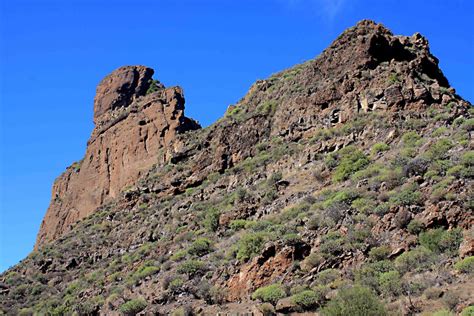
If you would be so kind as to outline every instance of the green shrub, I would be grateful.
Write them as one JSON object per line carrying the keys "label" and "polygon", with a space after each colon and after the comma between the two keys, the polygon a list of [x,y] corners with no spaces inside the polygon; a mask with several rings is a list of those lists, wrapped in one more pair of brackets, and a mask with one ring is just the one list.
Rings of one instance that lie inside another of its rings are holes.
{"label": "green shrub", "polygon": [[301,265],[302,269],[306,271],[310,271],[314,268],[319,266],[324,260],[323,256],[319,253],[311,253],[303,260]]}
{"label": "green shrub", "polygon": [[423,138],[416,133],[417,132],[411,131],[406,133],[402,136],[402,142],[405,147],[416,147],[420,146]]}
{"label": "green shrub", "polygon": [[266,302],[270,303],[274,305],[281,299],[285,297],[286,297],[286,293],[282,285],[278,284],[273,284],[268,286],[262,287],[256,290],[252,295],[252,299],[257,300],[257,299],[263,301],[261,302]]}
{"label": "green shrub", "polygon": [[328,258],[336,256],[342,253],[344,244],[346,243],[346,239],[338,232],[329,232],[329,233],[323,236],[321,242],[319,251],[323,254],[324,257]]}
{"label": "green shrub", "polygon": [[369,160],[365,154],[361,151],[350,146],[349,146],[340,150],[338,154],[339,158],[339,162],[334,172],[333,177],[333,181],[338,182],[343,181],[347,179],[353,174],[358,171],[365,168],[369,164]]}
{"label": "green shrub", "polygon": [[340,277],[340,273],[338,270],[332,269],[327,269],[318,273],[316,277],[316,283],[320,285],[328,285],[332,283]]}
{"label": "green shrub", "polygon": [[405,206],[420,204],[422,200],[421,199],[422,197],[421,192],[418,191],[418,186],[415,184],[411,184],[402,188],[399,192],[393,193],[388,202],[392,204],[392,205]]}
{"label": "green shrub", "polygon": [[414,219],[415,220],[410,221],[410,222],[407,227],[408,232],[415,235],[419,234],[423,229],[424,228],[423,224],[419,221]]}
{"label": "green shrub", "polygon": [[432,252],[428,249],[422,246],[421,246],[414,249],[404,253],[395,259],[395,265],[398,270],[401,274],[411,271],[423,271],[430,267],[433,262],[434,256]]}
{"label": "green shrub", "polygon": [[386,151],[390,149],[390,146],[384,143],[377,143],[373,145],[371,149],[371,154],[374,155],[378,154],[378,153]]}
{"label": "green shrub", "polygon": [[471,118],[466,120],[462,123],[461,128],[462,128],[469,132],[473,130],[474,130],[474,118]]}
{"label": "green shrub", "polygon": [[184,280],[178,277],[178,278],[173,279],[169,284],[168,287],[169,290],[173,292],[179,291],[184,284]]}
{"label": "green shrub", "polygon": [[270,101],[266,101],[258,106],[257,109],[258,112],[263,115],[272,115],[275,113],[277,106],[277,105],[276,101],[272,100],[268,100]]}
{"label": "green shrub", "polygon": [[205,228],[209,231],[213,232],[217,230],[219,226],[219,222],[220,212],[216,209],[211,209],[206,212],[206,214],[203,223]]}
{"label": "green shrub", "polygon": [[319,305],[323,298],[320,297],[317,292],[316,292],[312,290],[306,290],[301,292],[300,292],[292,296],[291,297],[291,301],[297,306],[299,310],[310,310],[314,309]]}
{"label": "green shrub", "polygon": [[469,256],[471,257],[467,257],[461,260],[454,265],[455,269],[462,273],[473,274],[474,274],[474,256]]}
{"label": "green shrub", "polygon": [[268,303],[263,303],[258,306],[258,310],[264,315],[262,316],[271,316],[275,315],[275,308],[272,304]]}
{"label": "green shrub", "polygon": [[192,255],[202,256],[205,255],[210,252],[211,248],[211,242],[209,239],[205,238],[198,238],[198,239],[194,241],[188,249],[188,253]]}
{"label": "green shrub", "polygon": [[472,306],[469,306],[463,309],[462,313],[461,311],[461,316],[474,316],[474,305],[470,305]]}
{"label": "green shrub", "polygon": [[393,270],[394,266],[392,262],[387,260],[381,260],[383,261],[378,261],[370,263],[363,265],[360,269],[355,272],[355,282],[363,286],[371,289],[378,293],[381,292],[380,287],[380,277],[382,274]]}
{"label": "green shrub", "polygon": [[146,92],[146,94],[150,94],[160,90],[162,85],[161,84],[158,80],[150,79],[149,82],[150,83],[149,87]]}
{"label": "green shrub", "polygon": [[176,252],[170,257],[170,260],[175,261],[179,261],[185,258],[187,254],[188,253],[184,250],[180,250]]}
{"label": "green shrub", "polygon": [[354,287],[340,290],[335,298],[330,301],[321,311],[322,316],[382,316],[387,314],[384,306],[379,300],[369,289],[357,286]]}
{"label": "green shrub", "polygon": [[395,296],[395,297],[401,294],[402,290],[402,284],[399,272],[397,271],[387,271],[389,272],[382,273],[379,277],[379,284],[380,290],[386,297]]}
{"label": "green shrub", "polygon": [[199,298],[203,299],[207,304],[221,304],[225,303],[227,293],[225,288],[223,288],[215,286],[211,286],[208,282],[205,281],[200,283],[198,286],[197,294]]}
{"label": "green shrub", "polygon": [[433,131],[432,136],[432,137],[436,137],[443,136],[448,133],[448,131],[447,127],[443,126],[441,127],[440,127]]}
{"label": "green shrub", "polygon": [[248,233],[243,236],[242,237],[237,244],[237,251],[236,258],[241,261],[246,261],[259,254],[263,246],[267,239],[267,233],[261,232],[257,232],[253,233]]}
{"label": "green shrub", "polygon": [[206,266],[204,262],[197,260],[187,260],[178,266],[177,271],[178,273],[182,274],[186,274],[191,277],[195,275],[204,271],[205,271],[205,266]]}
{"label": "green shrub", "polygon": [[427,159],[432,160],[437,160],[444,159],[448,157],[448,152],[453,146],[453,145],[452,141],[446,138],[441,138],[443,139],[440,139],[430,146],[430,147],[424,155]]}
{"label": "green shrub", "polygon": [[120,311],[126,315],[135,315],[144,310],[147,306],[147,302],[143,299],[139,298],[140,299],[133,299],[128,301],[120,306]]}
{"label": "green shrub", "polygon": [[461,164],[462,164],[464,168],[461,172],[461,176],[469,178],[474,178],[474,151],[471,151],[464,153],[462,157],[461,158]]}
{"label": "green shrub", "polygon": [[379,261],[386,260],[390,254],[391,250],[390,247],[386,246],[379,246],[381,247],[376,247],[371,249],[369,252],[369,258],[373,261]]}
{"label": "green shrub", "polygon": [[421,245],[430,250],[434,252],[439,253],[447,252],[453,254],[458,251],[459,246],[462,240],[462,231],[459,229],[453,229],[449,231],[442,228],[436,228],[438,229],[433,229],[420,233],[419,237],[419,241]]}
{"label": "green shrub", "polygon": [[229,228],[235,231],[241,230],[246,228],[248,221],[247,221],[243,219],[238,219],[236,220],[232,220],[229,225]]}
{"label": "green shrub", "polygon": [[160,271],[160,267],[154,266],[141,266],[134,272],[132,276],[135,280],[139,280],[151,275],[155,274]]}
{"label": "green shrub", "polygon": [[368,214],[372,213],[375,208],[376,208],[377,204],[373,199],[367,198],[357,198],[352,202],[351,207],[363,214]]}

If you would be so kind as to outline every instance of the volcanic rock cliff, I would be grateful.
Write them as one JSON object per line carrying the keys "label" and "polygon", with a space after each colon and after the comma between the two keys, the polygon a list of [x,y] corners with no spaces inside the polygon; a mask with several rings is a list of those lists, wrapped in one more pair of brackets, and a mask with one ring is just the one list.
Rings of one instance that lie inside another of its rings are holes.
{"label": "volcanic rock cliff", "polygon": [[184,98],[182,89],[178,87],[166,88],[152,78],[154,70],[143,66],[126,66],[116,70],[102,80],[98,86],[94,102],[94,119],[95,127],[88,142],[85,157],[72,165],[54,183],[51,202],[41,226],[37,239],[37,247],[60,236],[69,230],[72,224],[89,215],[99,206],[117,197],[121,189],[135,184],[138,178],[153,165],[157,163],[160,151],[164,152],[174,144],[177,134],[200,128],[200,125],[184,116]]}
{"label": "volcanic rock cliff", "polygon": [[229,107],[223,118],[207,128],[199,129],[197,123],[183,116],[183,101],[180,88],[167,89],[151,79],[151,70],[143,67],[121,68],[105,79],[98,88],[94,119],[96,125],[83,162],[68,169],[55,184],[53,200],[39,236],[40,247],[24,260],[0,276],[0,310],[8,314],[151,315],[200,315],[249,313],[260,315],[299,313],[331,315],[415,315],[438,312],[472,313],[474,260],[473,202],[474,154],[472,105],[458,96],[438,66],[438,60],[431,54],[427,40],[417,33],[412,36],[396,36],[380,24],[364,20],[343,33],[316,58],[256,82],[239,102]]}

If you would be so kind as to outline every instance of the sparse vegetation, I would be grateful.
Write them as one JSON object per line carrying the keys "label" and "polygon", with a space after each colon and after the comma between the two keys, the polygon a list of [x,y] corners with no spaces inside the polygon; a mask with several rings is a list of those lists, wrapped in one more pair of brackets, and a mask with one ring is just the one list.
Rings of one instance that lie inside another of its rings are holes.
{"label": "sparse vegetation", "polygon": [[120,311],[126,315],[135,315],[137,314],[146,308],[147,304],[147,302],[143,299],[139,298],[137,299],[133,299],[128,301],[120,306]]}
{"label": "sparse vegetation", "polygon": [[462,273],[470,274],[474,274],[474,256],[469,256],[457,262],[454,267],[455,267],[455,269]]}
{"label": "sparse vegetation", "polygon": [[343,315],[364,316],[382,316],[387,314],[384,306],[372,292],[365,288],[356,286],[356,287],[340,290],[337,296],[333,299],[321,310],[321,314],[325,316],[339,316]]}

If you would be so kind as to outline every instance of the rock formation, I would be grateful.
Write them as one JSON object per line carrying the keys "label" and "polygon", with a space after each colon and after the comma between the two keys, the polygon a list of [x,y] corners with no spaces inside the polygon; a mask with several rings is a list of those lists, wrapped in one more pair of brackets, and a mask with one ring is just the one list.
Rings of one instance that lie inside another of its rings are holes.
{"label": "rock formation", "polygon": [[256,82],[238,103],[229,107],[224,117],[203,130],[183,115],[183,95],[179,88],[166,89],[151,78],[152,71],[143,67],[128,67],[117,70],[100,84],[95,103],[94,128],[83,163],[74,164],[56,181],[52,203],[38,237],[39,249],[0,276],[0,311],[8,314],[151,315],[185,315],[305,313],[312,315],[330,307],[345,309],[364,308],[352,314],[367,315],[407,315],[430,314],[447,308],[458,314],[472,306],[474,259],[473,254],[474,122],[472,105],[458,96],[438,66],[438,61],[430,52],[427,40],[417,33],[412,36],[398,36],[373,21],[363,21],[343,33],[316,58]]}
{"label": "rock formation", "polygon": [[159,155],[172,146],[177,134],[201,128],[196,122],[184,116],[184,96],[181,88],[177,87],[167,88],[152,79],[154,70],[143,66],[126,66],[116,70],[102,80],[98,86],[94,102],[94,119],[95,127],[87,144],[86,154],[82,160],[71,165],[54,183],[51,202],[41,226],[37,240],[37,247],[60,236],[69,230],[74,223],[90,214],[99,206],[117,197],[124,188],[134,185],[139,177],[152,166],[158,162]]}

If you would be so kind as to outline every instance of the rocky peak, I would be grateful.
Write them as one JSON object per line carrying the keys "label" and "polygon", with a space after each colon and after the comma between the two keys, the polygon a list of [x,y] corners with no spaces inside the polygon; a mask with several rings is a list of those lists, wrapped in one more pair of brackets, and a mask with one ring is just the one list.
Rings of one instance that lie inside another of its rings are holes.
{"label": "rocky peak", "polygon": [[94,101],[94,121],[95,123],[104,118],[103,116],[116,109],[122,107],[127,107],[134,99],[145,95],[152,82],[152,77],[154,73],[153,69],[143,66],[125,66],[117,69],[103,79],[99,84],[96,91],[96,95]]}
{"label": "rocky peak", "polygon": [[384,62],[405,62],[410,63],[411,68],[419,73],[423,73],[436,80],[441,86],[448,87],[449,83],[438,67],[438,59],[430,53],[428,40],[419,33],[410,36],[396,36],[389,30],[382,25],[370,20],[363,20],[353,27],[348,29],[339,36],[324,53],[324,58],[333,57],[326,60],[330,64],[343,64],[350,67],[375,69],[379,65]]}
{"label": "rocky peak", "polygon": [[200,128],[199,123],[184,116],[184,107],[185,101],[182,89],[178,87],[166,88],[158,81],[152,79],[153,69],[142,66],[126,66],[116,70],[102,80],[97,89],[94,105],[94,119],[95,127],[88,142],[85,157],[68,168],[54,183],[52,200],[41,226],[37,241],[37,246],[57,238],[70,229],[73,224],[91,213],[102,204],[118,196],[125,187],[134,185],[140,176],[159,160],[160,152],[166,152],[168,148],[178,145],[177,135]]}

